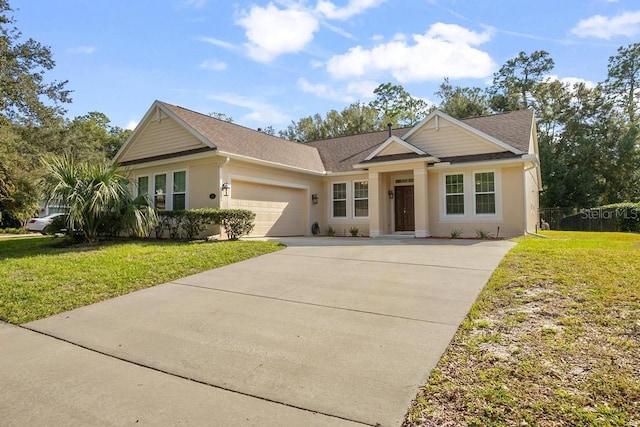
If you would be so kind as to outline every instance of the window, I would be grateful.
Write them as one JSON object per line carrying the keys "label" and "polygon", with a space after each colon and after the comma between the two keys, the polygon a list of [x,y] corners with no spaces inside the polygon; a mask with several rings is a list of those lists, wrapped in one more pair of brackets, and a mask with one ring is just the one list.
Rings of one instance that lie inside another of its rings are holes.
{"label": "window", "polygon": [[137,178],[137,195],[140,196],[144,196],[148,197],[149,191],[149,177],[147,176],[142,176]]}
{"label": "window", "polygon": [[167,189],[166,174],[155,175],[154,184],[154,207],[159,210],[166,210],[166,197]]}
{"label": "window", "polygon": [[495,197],[495,177],[494,172],[475,173],[475,200],[476,214],[496,214]]}
{"label": "window", "polygon": [[186,171],[173,172],[173,189],[172,210],[182,210],[186,208]]}
{"label": "window", "polygon": [[445,197],[446,215],[464,215],[464,179],[463,174],[457,174],[453,175],[445,175]]}
{"label": "window", "polygon": [[332,186],[332,211],[333,217],[347,217],[346,183],[333,183]]}
{"label": "window", "polygon": [[354,184],[354,217],[369,217],[368,200],[368,181],[355,181]]}

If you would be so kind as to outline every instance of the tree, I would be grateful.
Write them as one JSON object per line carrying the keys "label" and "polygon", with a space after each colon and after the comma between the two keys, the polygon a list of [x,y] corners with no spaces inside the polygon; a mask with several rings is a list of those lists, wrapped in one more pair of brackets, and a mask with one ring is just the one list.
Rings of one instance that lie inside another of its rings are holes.
{"label": "tree", "polygon": [[90,112],[83,116],[79,116],[65,123],[64,139],[66,148],[72,155],[78,159],[101,161],[112,158],[124,143],[130,134],[131,131],[112,126],[110,120],[104,113],[96,112]]}
{"label": "tree", "polygon": [[546,51],[535,51],[528,55],[524,52],[520,52],[518,57],[508,60],[494,76],[492,86],[487,90],[490,97],[490,105],[493,110],[497,112],[505,112],[528,108],[531,105],[529,100],[532,92],[537,84],[543,81],[544,77],[550,73],[554,66],[554,61]]}
{"label": "tree", "polygon": [[438,109],[451,116],[460,119],[485,115],[490,113],[488,105],[488,101],[486,95],[482,89],[477,87],[469,88],[451,85],[448,78],[445,78],[439,90],[434,93],[442,100]]}
{"label": "tree", "polygon": [[[15,21],[11,14],[12,10],[7,0],[0,0],[0,121],[29,122],[40,122],[49,117],[59,115],[64,111],[60,105],[71,101],[69,96],[70,91],[65,88],[67,81],[59,82],[55,81],[48,83],[44,81],[44,74],[55,66],[50,49],[31,39],[22,42],[22,34],[15,26]],[[47,106],[46,101],[52,103]]]}
{"label": "tree", "polygon": [[258,128],[257,130],[260,132],[270,135],[275,136],[276,134],[276,132],[272,125],[270,125],[264,128]]}
{"label": "tree", "polygon": [[38,194],[33,184],[33,178],[29,171],[25,158],[18,150],[20,138],[14,131],[12,126],[0,126],[0,169],[0,218],[3,224],[13,221],[23,224],[38,211]]}
{"label": "tree", "polygon": [[283,131],[279,131],[279,136],[292,141],[303,142],[307,142],[330,138],[352,135],[381,129],[378,119],[378,111],[367,105],[359,102],[355,102],[339,112],[333,109],[327,113],[324,118],[319,114],[302,118],[297,122],[293,122]]}
{"label": "tree", "polygon": [[618,47],[618,54],[609,58],[608,71],[608,76],[605,82],[605,86],[608,94],[615,103],[626,113],[629,123],[638,125],[638,114],[640,106],[640,43],[636,43],[625,47]]}
{"label": "tree", "polygon": [[45,173],[41,183],[43,195],[48,203],[52,202],[68,209],[68,230],[81,230],[82,234],[87,242],[95,242],[101,229],[105,227],[108,221],[119,220],[123,228],[138,236],[146,236],[157,219],[155,213],[143,196],[134,199],[129,191],[127,178],[122,174],[118,165],[105,162],[77,162],[70,156],[48,157],[43,162]]}
{"label": "tree", "polygon": [[34,214],[38,207],[33,175],[34,165],[40,163],[36,160],[42,154],[40,137],[47,132],[54,132],[63,111],[61,105],[70,101],[69,91],[65,89],[66,82],[46,82],[44,78],[47,71],[55,66],[50,49],[31,39],[23,40],[21,33],[16,27],[8,1],[0,0],[0,141],[0,215],[5,219],[10,217],[21,222]]}
{"label": "tree", "polygon": [[393,85],[389,82],[378,86],[374,91],[376,98],[368,104],[378,111],[378,122],[385,124],[390,123],[395,127],[401,126],[402,127],[413,126],[428,114],[430,110],[429,104],[423,100],[412,96],[400,85]]}
{"label": "tree", "polygon": [[212,112],[208,114],[209,116],[229,123],[234,123],[234,121],[233,117],[228,115],[224,113],[216,112]]}

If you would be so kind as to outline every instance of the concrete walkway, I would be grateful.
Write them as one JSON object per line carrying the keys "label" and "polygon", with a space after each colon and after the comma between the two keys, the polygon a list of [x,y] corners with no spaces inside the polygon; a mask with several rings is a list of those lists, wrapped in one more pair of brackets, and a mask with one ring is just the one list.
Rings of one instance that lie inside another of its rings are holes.
{"label": "concrete walkway", "polygon": [[281,240],[289,246],[283,251],[206,272],[24,325],[27,329],[0,324],[0,419],[11,425],[42,424],[144,424],[281,425],[400,425],[412,398],[428,376],[495,267],[513,244],[509,242],[415,239],[294,238]]}

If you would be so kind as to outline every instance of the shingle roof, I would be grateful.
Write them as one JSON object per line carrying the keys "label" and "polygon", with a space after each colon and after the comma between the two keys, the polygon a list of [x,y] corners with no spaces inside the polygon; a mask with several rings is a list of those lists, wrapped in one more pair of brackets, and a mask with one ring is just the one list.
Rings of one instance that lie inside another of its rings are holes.
{"label": "shingle roof", "polygon": [[[372,152],[381,144],[389,138],[388,130],[334,138],[311,142],[306,144],[317,148],[327,171],[336,172],[354,171],[353,165],[363,162],[368,155]],[[408,131],[409,128],[393,129],[392,134],[399,137]]]}
{"label": "shingle roof", "polygon": [[395,161],[403,160],[418,159],[423,159],[433,157],[428,154],[420,154],[412,152],[410,153],[403,153],[387,155],[377,156],[369,160],[365,160],[360,163],[362,164],[375,163]]}
{"label": "shingle roof", "polygon": [[[158,101],[164,107],[173,113],[214,145],[220,151],[321,173],[325,171],[336,172],[354,171],[353,165],[366,162],[365,158],[390,137],[387,130],[315,141],[304,144],[289,141],[241,126],[223,121],[185,108]],[[533,116],[533,110],[522,110],[508,113],[464,119],[460,121],[526,153],[528,152]],[[517,156],[506,152],[493,155],[461,156],[441,159],[442,161],[461,162],[507,158]],[[392,135],[399,137],[408,132],[411,128],[392,129]],[[375,158],[376,162],[397,159]]]}
{"label": "shingle roof", "polygon": [[234,154],[322,173],[325,169],[317,149],[309,145],[292,142],[241,126],[218,119],[177,106],[162,102],[158,103],[172,112],[217,147],[219,151]]}
{"label": "shingle roof", "polygon": [[441,162],[458,163],[471,162],[478,161],[497,160],[521,157],[520,155],[514,153],[509,151],[504,152],[492,153],[469,155],[449,157],[440,157]]}
{"label": "shingle roof", "polygon": [[[365,163],[365,158],[388,138],[388,130],[370,133],[322,140],[306,144],[318,148],[321,157],[327,171],[336,172],[354,171],[353,165],[360,163]],[[528,152],[533,116],[533,110],[521,110],[508,113],[464,119],[460,121],[526,153]],[[441,161],[464,162],[504,158],[502,153],[498,153],[497,156],[464,156],[454,157]],[[400,137],[413,128],[401,128],[392,130],[393,135]],[[384,159],[378,159],[375,161],[384,161]]]}
{"label": "shingle roof", "polygon": [[507,113],[464,119],[460,121],[505,143],[526,153],[528,153],[531,134],[531,129],[533,121],[533,110],[527,109]]}

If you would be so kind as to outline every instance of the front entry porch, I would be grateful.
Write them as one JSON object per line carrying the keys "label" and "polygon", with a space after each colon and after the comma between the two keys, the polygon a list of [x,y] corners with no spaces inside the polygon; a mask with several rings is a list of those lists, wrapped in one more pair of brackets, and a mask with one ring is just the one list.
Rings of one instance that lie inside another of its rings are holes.
{"label": "front entry porch", "polygon": [[370,220],[370,237],[394,234],[408,234],[418,237],[430,237],[429,228],[428,199],[428,178],[427,165],[423,163],[413,163],[409,169],[406,164],[398,165],[394,168],[389,165],[369,168]]}

